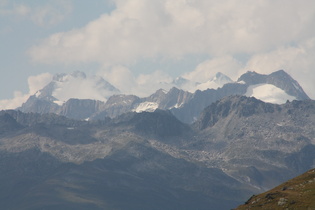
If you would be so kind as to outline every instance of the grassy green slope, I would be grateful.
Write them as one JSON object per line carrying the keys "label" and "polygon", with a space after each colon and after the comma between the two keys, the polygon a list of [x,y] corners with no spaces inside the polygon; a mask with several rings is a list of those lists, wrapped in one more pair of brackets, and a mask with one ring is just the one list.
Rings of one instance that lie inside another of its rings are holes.
{"label": "grassy green slope", "polygon": [[315,168],[305,173],[282,184],[278,186],[273,189],[261,194],[252,196],[245,204],[238,207],[237,210],[253,209],[268,209],[272,210],[281,209],[315,209]]}

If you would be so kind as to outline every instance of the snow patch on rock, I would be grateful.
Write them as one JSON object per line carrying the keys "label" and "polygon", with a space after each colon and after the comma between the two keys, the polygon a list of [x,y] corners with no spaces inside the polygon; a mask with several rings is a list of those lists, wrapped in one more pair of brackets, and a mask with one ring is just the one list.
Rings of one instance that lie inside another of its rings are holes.
{"label": "snow patch on rock", "polygon": [[158,103],[154,102],[142,102],[144,103],[140,103],[137,108],[132,111],[134,111],[138,113],[146,111],[149,112],[154,112],[158,107],[159,106]]}
{"label": "snow patch on rock", "polygon": [[287,100],[291,101],[297,99],[293,96],[289,95],[283,90],[273,85],[269,84],[259,84],[257,85],[253,85],[249,86],[245,95],[248,97],[254,97],[261,100],[265,102],[278,104],[282,104],[286,102]]}

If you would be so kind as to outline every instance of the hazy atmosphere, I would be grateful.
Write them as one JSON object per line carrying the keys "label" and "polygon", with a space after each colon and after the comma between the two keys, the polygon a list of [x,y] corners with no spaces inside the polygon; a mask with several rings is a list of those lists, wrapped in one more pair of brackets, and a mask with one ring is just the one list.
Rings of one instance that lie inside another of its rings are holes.
{"label": "hazy atmosphere", "polygon": [[[95,75],[101,76],[124,93],[146,96],[158,89],[160,85],[168,82],[179,76],[198,82],[202,82],[221,72],[236,80],[239,75],[249,70],[267,74],[282,68],[297,80],[311,98],[315,100],[315,0],[259,0],[255,1],[245,0],[158,0],[95,0],[91,1],[77,0],[49,0],[17,1],[0,0],[0,53],[1,57],[0,70],[0,109],[17,108],[31,95],[51,81],[53,75],[57,73],[70,73],[76,71],[83,71],[89,76],[92,84]],[[86,95],[93,94],[93,88],[89,88],[89,80],[84,82]]]}
{"label": "hazy atmosphere", "polygon": [[0,0],[0,167],[0,209],[60,209],[127,210],[150,209],[154,210],[263,209],[315,209],[315,0],[80,0]]}

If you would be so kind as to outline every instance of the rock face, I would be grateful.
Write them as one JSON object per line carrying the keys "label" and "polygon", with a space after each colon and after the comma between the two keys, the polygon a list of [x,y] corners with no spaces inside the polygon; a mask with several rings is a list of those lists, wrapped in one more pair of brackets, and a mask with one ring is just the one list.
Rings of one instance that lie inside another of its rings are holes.
{"label": "rock face", "polygon": [[171,111],[177,118],[183,122],[187,123],[191,123],[195,121],[196,121],[203,109],[210,105],[210,104],[227,96],[234,95],[242,95],[246,93],[247,87],[245,84],[231,83],[223,86],[223,87],[216,90],[212,89],[210,89],[203,91],[197,91],[192,95],[191,100],[184,104],[180,107],[171,109]]}
{"label": "rock face", "polygon": [[229,83],[225,84],[222,88],[215,89],[210,89],[203,91],[196,91],[193,95],[189,101],[182,106],[176,109],[171,109],[173,114],[182,121],[186,123],[191,123],[195,121],[199,116],[203,109],[216,101],[228,96],[235,95],[245,95],[250,87],[254,85],[270,84],[284,91],[287,95],[292,97],[298,100],[305,100],[309,99],[309,98],[298,83],[298,82],[291,78],[287,73],[282,70],[280,70],[269,75],[265,75],[259,74],[255,72],[248,72],[244,74],[238,79],[236,83]]}
{"label": "rock face", "polygon": [[130,95],[115,95],[110,97],[104,105],[104,107],[93,114],[90,118],[93,120],[102,120],[107,117],[114,118],[125,113],[129,112],[135,108],[140,102],[140,98],[136,96]]}
{"label": "rock face", "polygon": [[34,113],[42,113],[40,114],[47,113],[55,113],[59,110],[60,106],[56,104],[51,101],[56,99],[49,99],[49,100],[38,98],[35,96],[30,96],[30,98],[19,108],[17,109],[23,112]]}
{"label": "rock face", "polygon": [[227,175],[219,169],[205,167],[183,159],[175,157],[152,146],[159,142],[167,142],[175,145],[183,141],[182,137],[192,132],[188,126],[180,122],[168,112],[162,111],[156,111],[152,113],[133,113],[108,121],[91,122],[70,120],[51,114],[42,115],[36,114],[25,114],[21,112],[10,111],[0,113],[4,123],[9,115],[11,121],[18,125],[17,130],[6,134],[2,134],[0,140],[0,173],[0,184],[5,187],[0,189],[0,201],[3,208],[8,209],[139,209],[189,209],[228,208],[239,203],[248,194],[253,192],[250,186],[244,188],[243,184]]}
{"label": "rock face", "polygon": [[190,127],[182,123],[168,111],[156,110],[152,113],[144,112],[138,114],[134,113],[129,113],[122,115],[115,119],[115,123],[124,125],[127,124],[130,126],[133,126],[135,131],[144,134],[154,136],[158,138],[165,138],[172,137],[181,136],[185,133],[189,133]]}
{"label": "rock face", "polygon": [[[241,95],[254,96],[265,100],[269,100],[276,103],[282,103],[289,99],[305,100],[310,98],[304,92],[300,85],[284,71],[281,70],[268,75],[264,75],[253,72],[244,73],[235,83],[225,75],[218,73],[212,80],[207,83],[195,85],[202,86],[202,90],[198,90],[193,93],[179,89],[175,87],[167,91],[160,89],[150,96],[142,98],[132,95],[118,95],[119,91],[105,81],[99,78],[93,78],[88,81],[95,81],[95,91],[100,93],[96,96],[103,96],[94,98],[100,98],[105,100],[85,99],[69,99],[66,103],[55,97],[64,97],[61,90],[78,80],[83,82],[87,80],[85,75],[79,72],[72,75],[57,75],[52,82],[33,96],[32,96],[18,109],[24,112],[49,113],[54,113],[75,119],[79,119],[83,120],[88,118],[92,120],[103,119],[107,117],[114,118],[122,114],[133,111],[137,112],[148,111],[152,112],[157,109],[169,110],[180,120],[185,123],[192,123],[196,121],[205,107],[227,96],[236,95]],[[173,82],[178,88],[190,82],[183,78],[179,78]],[[208,89],[204,87],[211,87],[212,82],[216,84],[217,89]],[[255,90],[258,95],[252,92]]]}
{"label": "rock face", "polygon": [[284,183],[278,186],[273,189],[261,194],[252,196],[245,204],[238,207],[234,210],[251,209],[315,209],[315,196],[314,192],[315,186],[315,169],[311,169],[303,174]]}
{"label": "rock face", "polygon": [[212,163],[223,169],[233,177],[252,184],[262,189],[268,189],[278,183],[285,177],[289,178],[311,168],[314,160],[313,149],[314,142],[315,108],[314,101],[309,100],[303,101],[294,101],[282,105],[268,104],[253,98],[249,98],[242,96],[231,96],[213,104],[206,108],[199,119],[193,126],[205,136],[199,140],[202,147],[208,148],[208,152],[217,154],[215,158],[211,158]]}
{"label": "rock face", "polygon": [[99,101],[87,99],[80,99],[82,100],[76,99],[69,99],[66,103],[62,105],[60,109],[56,112],[56,114],[68,117],[68,118],[77,119],[87,119],[100,110],[103,110],[106,104],[100,101]]}
{"label": "rock face", "polygon": [[7,113],[2,113],[4,114],[0,115],[0,135],[3,135],[7,133],[15,132],[23,128],[23,126],[16,121],[11,115]]}
{"label": "rock face", "polygon": [[237,118],[248,117],[255,115],[271,113],[281,110],[280,106],[273,104],[265,103],[255,98],[250,98],[243,96],[231,96],[233,97],[228,97],[214,103],[207,107],[202,113],[199,120],[195,124],[198,128],[202,130],[208,127],[214,126],[218,121],[223,119],[231,115],[236,115]]}
{"label": "rock face", "polygon": [[[0,186],[6,186],[0,189],[0,202],[4,209],[52,209],[60,208],[71,209],[193,209],[228,209],[243,203],[250,195],[263,192],[313,167],[315,159],[315,101],[309,100],[288,102],[282,105],[268,104],[256,99],[243,96],[229,96],[207,107],[193,125],[184,124],[173,116],[170,111],[158,110],[153,112],[127,113],[113,119],[108,118],[96,121],[75,120],[54,114],[23,113],[19,111],[0,111],[0,124],[4,129],[0,130]],[[286,197],[280,197],[285,199],[277,200],[282,205],[286,205]]]}

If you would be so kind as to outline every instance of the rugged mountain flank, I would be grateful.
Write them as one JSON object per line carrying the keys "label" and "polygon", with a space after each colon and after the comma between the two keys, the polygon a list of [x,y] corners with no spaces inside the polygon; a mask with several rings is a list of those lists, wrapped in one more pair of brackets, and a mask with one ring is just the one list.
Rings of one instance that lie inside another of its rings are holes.
{"label": "rugged mountain flank", "polygon": [[[251,195],[263,192],[301,173],[314,167],[315,155],[315,101],[309,100],[288,102],[281,105],[266,103],[255,98],[242,96],[228,96],[212,104],[203,110],[199,118],[193,125],[184,124],[172,115],[171,111],[157,110],[153,112],[126,113],[114,118],[92,121],[75,120],[54,114],[25,113],[13,110],[0,112],[0,124],[3,128],[0,132],[0,151],[2,170],[0,182],[7,187],[0,189],[1,198],[0,202],[8,209],[19,209],[22,205],[27,209],[56,208],[77,209],[137,209],[141,208],[150,209],[191,209],[195,207],[199,209],[229,209],[242,203]],[[139,99],[131,96],[129,106]],[[122,99],[117,96],[117,101]]]}
{"label": "rugged mountain flank", "polygon": [[273,104],[265,103],[255,98],[248,98],[244,96],[235,96],[231,97],[228,97],[216,102],[205,108],[201,115],[199,120],[195,124],[198,128],[202,130],[208,127],[214,126],[218,121],[227,117],[232,114],[237,116],[238,118],[245,117],[249,117],[256,114],[262,114],[273,113],[281,110],[280,106]]}
{"label": "rugged mountain flank", "polygon": [[157,142],[179,145],[189,140],[190,128],[179,121],[168,112],[159,110],[152,113],[130,113],[113,120],[93,122],[71,120],[54,114],[26,114],[21,112],[11,111],[0,112],[1,123],[17,127],[9,133],[2,133],[0,140],[1,173],[0,178],[1,186],[6,186],[0,190],[0,201],[3,208],[10,209],[120,209],[188,209],[229,208],[236,205],[249,194],[253,193],[252,187],[245,185],[229,176],[219,169],[200,165],[185,159],[175,157],[153,146]]}
{"label": "rugged mountain flank", "polygon": [[[254,98],[249,98],[242,96],[230,96],[219,101],[211,105],[205,109],[200,118],[193,126],[201,133],[199,139],[195,144],[203,150],[208,150],[211,161],[211,163],[221,168],[233,177],[242,180],[262,189],[267,189],[282,181],[311,168],[314,160],[313,150],[315,137],[314,129],[315,125],[315,104],[312,100],[288,102],[282,105],[278,105],[265,103]],[[214,157],[210,154],[216,154]]]}

